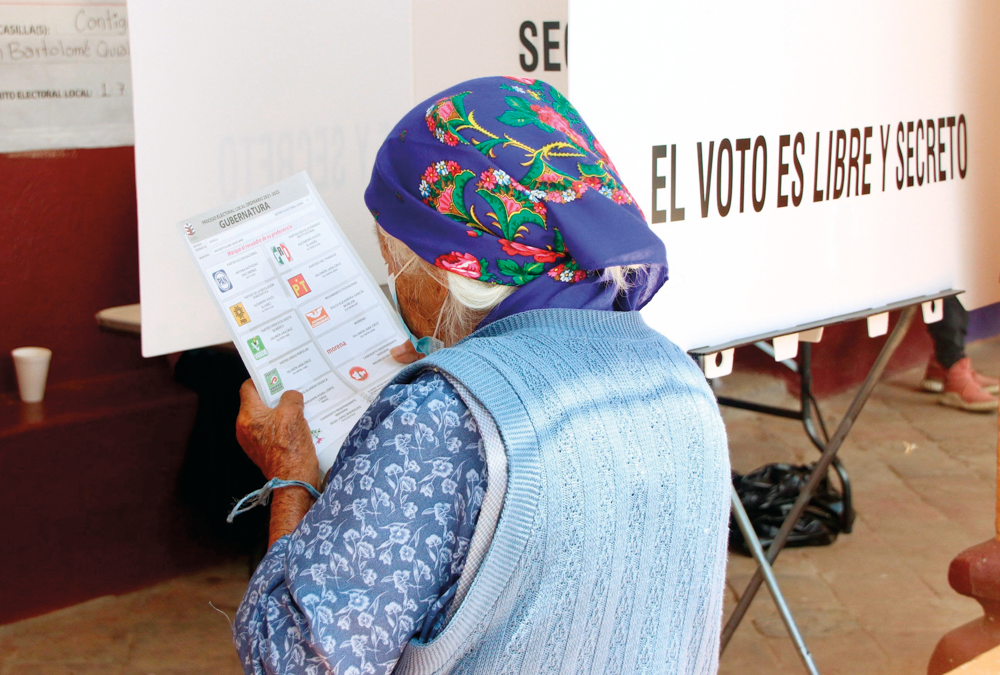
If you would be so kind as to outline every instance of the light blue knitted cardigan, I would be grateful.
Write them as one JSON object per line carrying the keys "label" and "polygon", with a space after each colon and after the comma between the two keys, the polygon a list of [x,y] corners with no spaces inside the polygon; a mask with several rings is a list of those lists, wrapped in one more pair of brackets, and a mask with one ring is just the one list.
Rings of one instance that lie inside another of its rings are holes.
{"label": "light blue knitted cardigan", "polygon": [[399,379],[410,379],[415,369],[434,367],[461,381],[495,419],[507,451],[509,470],[506,500],[489,550],[466,597],[445,629],[430,643],[410,643],[393,673],[422,675],[432,673],[523,674],[632,673],[709,674],[717,671],[726,553],[730,475],[725,432],[714,397],[697,367],[677,346],[645,325],[638,313],[548,309],[520,313],[491,323],[458,344],[404,370]]}

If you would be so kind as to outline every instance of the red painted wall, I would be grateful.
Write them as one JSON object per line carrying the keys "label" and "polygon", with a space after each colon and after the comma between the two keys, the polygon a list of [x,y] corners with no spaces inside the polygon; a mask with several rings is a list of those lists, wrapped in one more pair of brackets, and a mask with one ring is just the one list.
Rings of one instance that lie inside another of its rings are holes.
{"label": "red painted wall", "polygon": [[[139,302],[136,209],[133,149],[121,148],[0,155],[0,226],[4,238],[0,260],[0,473],[9,488],[6,495],[16,542],[0,560],[0,577],[18,579],[17,589],[0,590],[0,624],[100,595],[125,591],[176,575],[206,562],[206,548],[193,541],[177,494],[180,472],[198,403],[197,395],[174,382],[166,358],[142,359],[138,336],[101,331],[93,317],[100,309]],[[10,349],[31,344],[54,350],[45,403],[32,406],[19,403]],[[66,500],[50,496],[69,495],[74,508],[66,509]]]}
{"label": "red painted wall", "polygon": [[17,391],[10,350],[16,347],[34,345],[53,349],[49,384],[156,366],[142,359],[137,338],[99,331],[93,315],[103,308],[139,302],[136,207],[133,148],[120,148],[0,155],[0,224],[4,241],[0,262],[0,393]]}

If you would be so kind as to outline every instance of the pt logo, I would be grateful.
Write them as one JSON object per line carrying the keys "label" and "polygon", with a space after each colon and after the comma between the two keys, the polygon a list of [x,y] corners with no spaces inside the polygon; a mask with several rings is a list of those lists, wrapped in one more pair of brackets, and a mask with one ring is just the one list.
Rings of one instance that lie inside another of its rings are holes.
{"label": "pt logo", "polygon": [[259,360],[269,355],[260,336],[259,336],[254,336],[247,340],[247,343],[255,360]]}
{"label": "pt logo", "polygon": [[283,385],[277,369],[273,369],[265,374],[265,379],[269,388],[269,392],[273,395],[283,390]]}
{"label": "pt logo", "polygon": [[233,285],[224,270],[220,270],[213,272],[212,276],[221,292],[224,293],[232,289]]}
{"label": "pt logo", "polygon": [[291,262],[292,258],[290,251],[285,244],[282,243],[272,247],[272,253],[279,266],[282,266],[289,262]]}
{"label": "pt logo", "polygon": [[288,283],[289,283],[293,292],[298,299],[311,292],[311,289],[305,280],[302,274],[298,274],[288,279]]}
{"label": "pt logo", "polygon": [[349,372],[351,378],[356,381],[363,381],[367,379],[369,375],[366,369],[357,366],[350,369]]}
{"label": "pt logo", "polygon": [[242,326],[248,324],[251,320],[245,309],[243,303],[238,303],[230,307],[230,310],[238,326]]}

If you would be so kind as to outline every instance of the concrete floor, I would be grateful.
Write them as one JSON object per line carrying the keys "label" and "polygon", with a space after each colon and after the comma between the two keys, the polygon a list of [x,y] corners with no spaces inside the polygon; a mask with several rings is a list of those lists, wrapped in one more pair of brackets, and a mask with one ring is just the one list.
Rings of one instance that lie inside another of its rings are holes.
{"label": "concrete floor", "polygon": [[[922,673],[937,640],[948,630],[981,615],[977,603],[952,592],[945,577],[953,555],[994,535],[997,416],[962,413],[935,404],[935,396],[916,392],[921,373],[914,369],[880,384],[840,454],[851,473],[859,515],[853,534],[843,536],[831,547],[786,550],[774,569],[822,674],[847,675]],[[124,596],[106,597],[37,618],[0,627],[0,675],[128,675],[233,674],[241,672],[231,642],[227,617],[234,613],[246,584],[245,561],[237,561]],[[804,673],[766,590],[761,591],[722,659],[722,675]],[[728,409],[725,413],[735,470],[744,471],[775,461],[811,462],[816,456],[797,423]],[[775,404],[794,405],[781,383],[759,375],[737,373],[721,381],[721,393]],[[727,615],[755,569],[751,560],[735,555],[730,558]],[[969,350],[980,371],[1000,373],[1000,338],[975,344]],[[851,392],[822,402],[828,425],[836,422],[849,404]]]}

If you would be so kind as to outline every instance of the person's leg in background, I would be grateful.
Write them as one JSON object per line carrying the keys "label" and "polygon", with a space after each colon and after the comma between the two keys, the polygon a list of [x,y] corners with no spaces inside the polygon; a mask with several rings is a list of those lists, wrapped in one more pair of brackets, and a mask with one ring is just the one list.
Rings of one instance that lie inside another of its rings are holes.
{"label": "person's leg in background", "polygon": [[965,341],[968,324],[968,312],[954,295],[943,300],[943,320],[926,325],[934,344],[934,352],[920,387],[927,391],[943,393],[940,403],[965,410],[976,411],[989,411],[997,408],[997,400],[991,393],[996,393],[1000,387],[997,380],[977,373],[972,368],[971,361],[965,352]]}

